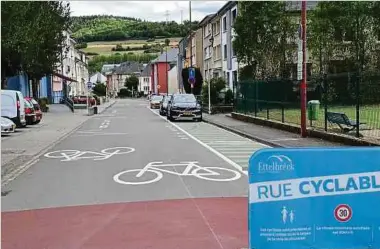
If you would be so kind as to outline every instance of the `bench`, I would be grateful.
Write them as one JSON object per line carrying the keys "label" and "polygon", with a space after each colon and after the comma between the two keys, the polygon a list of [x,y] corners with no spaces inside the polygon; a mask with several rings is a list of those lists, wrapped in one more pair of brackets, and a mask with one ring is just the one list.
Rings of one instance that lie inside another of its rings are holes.
{"label": "bench", "polygon": [[[346,114],[344,113],[331,112],[327,112],[326,115],[327,120],[332,124],[334,124],[338,125],[343,132],[348,132],[353,130],[357,128],[357,125],[356,120],[350,120]],[[367,123],[360,122],[359,125],[365,124]],[[345,126],[347,127],[342,127]]]}

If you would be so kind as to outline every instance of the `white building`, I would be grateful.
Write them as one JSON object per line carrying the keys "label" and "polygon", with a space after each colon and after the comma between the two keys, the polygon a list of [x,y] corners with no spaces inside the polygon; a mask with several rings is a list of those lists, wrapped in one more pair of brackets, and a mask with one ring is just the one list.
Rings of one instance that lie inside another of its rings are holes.
{"label": "white building", "polygon": [[150,91],[151,81],[151,64],[144,64],[144,68],[139,77],[139,84],[138,91],[140,92],[144,92],[144,95],[148,95]]}
{"label": "white building", "polygon": [[86,90],[85,84],[88,79],[88,57],[86,57],[84,53],[76,49],[75,48],[76,41],[71,37],[71,30],[62,32],[66,38],[64,47],[61,56],[61,60],[56,66],[56,71],[53,78],[52,87],[52,92],[53,102],[58,103],[64,98],[77,95],[84,94]]}
{"label": "white building", "polygon": [[230,89],[234,89],[234,82],[236,82],[238,78],[238,64],[236,56],[234,52],[232,44],[234,33],[232,26],[237,16],[237,7],[238,1],[230,1],[222,7],[218,12],[217,15],[220,16],[221,30],[221,38],[222,60],[222,70],[225,78]]}

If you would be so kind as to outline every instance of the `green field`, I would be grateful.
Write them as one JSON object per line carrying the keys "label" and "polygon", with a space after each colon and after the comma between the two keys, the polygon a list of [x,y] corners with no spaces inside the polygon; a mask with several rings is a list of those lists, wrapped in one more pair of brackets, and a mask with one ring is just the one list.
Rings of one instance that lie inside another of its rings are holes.
{"label": "green field", "polygon": [[[380,105],[372,105],[368,106],[361,106],[359,114],[360,116],[360,122],[366,123],[365,128],[373,130],[380,129]],[[284,122],[289,123],[296,124],[300,124],[300,119],[301,113],[299,109],[284,109]],[[356,111],[355,106],[335,106],[330,108],[329,106],[328,111],[345,113],[351,120],[356,120]],[[312,127],[324,128],[324,108],[321,106],[318,112],[318,120],[314,120],[312,123]],[[269,119],[280,121],[282,121],[282,113],[281,109],[269,109]],[[257,113],[257,116],[260,117],[267,118],[267,112],[265,109]],[[329,125],[329,129],[336,129],[337,127]],[[310,126],[310,121],[308,121],[308,126]]]}
{"label": "green field", "polygon": [[[116,46],[118,44],[122,44],[123,48],[129,46],[130,48],[137,47],[141,47],[144,45],[164,44],[165,39],[156,39],[156,40],[152,42],[148,42],[145,40],[136,40],[114,41],[105,41],[93,42],[87,43],[87,48],[81,49],[83,52],[88,53],[96,53],[100,55],[109,55],[117,53],[127,53],[131,52],[135,54],[142,53],[144,52],[144,50],[140,50],[120,51],[112,51],[112,48]],[[170,46],[178,46],[178,41],[182,38],[169,38],[171,42],[170,41]]]}

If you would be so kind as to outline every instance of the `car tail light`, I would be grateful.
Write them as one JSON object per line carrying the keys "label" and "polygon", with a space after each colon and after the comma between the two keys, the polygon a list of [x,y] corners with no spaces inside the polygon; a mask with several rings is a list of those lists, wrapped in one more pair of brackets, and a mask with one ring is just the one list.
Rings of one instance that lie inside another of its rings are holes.
{"label": "car tail light", "polygon": [[30,108],[25,108],[25,113],[27,114],[31,114],[32,112]]}

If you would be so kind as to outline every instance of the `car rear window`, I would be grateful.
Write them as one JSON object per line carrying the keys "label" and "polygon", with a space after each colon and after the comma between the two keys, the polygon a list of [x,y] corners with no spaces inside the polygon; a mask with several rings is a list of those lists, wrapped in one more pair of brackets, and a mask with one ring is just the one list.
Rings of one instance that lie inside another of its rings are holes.
{"label": "car rear window", "polygon": [[38,102],[34,99],[31,100],[31,101],[34,105],[38,105]]}
{"label": "car rear window", "polygon": [[28,101],[26,100],[24,100],[25,106],[28,108],[33,108],[32,104]]}

